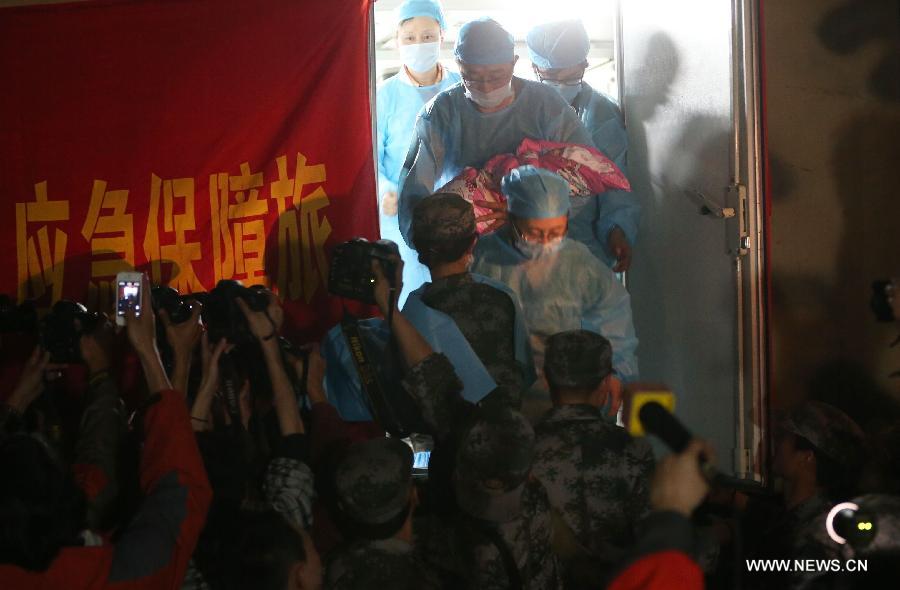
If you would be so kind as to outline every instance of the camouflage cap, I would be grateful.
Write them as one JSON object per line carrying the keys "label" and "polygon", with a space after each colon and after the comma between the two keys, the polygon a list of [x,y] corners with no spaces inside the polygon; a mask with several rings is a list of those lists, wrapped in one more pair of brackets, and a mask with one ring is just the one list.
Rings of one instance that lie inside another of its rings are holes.
{"label": "camouflage cap", "polygon": [[612,348],[610,342],[602,336],[594,332],[586,330],[572,330],[551,335],[547,341],[544,370],[547,380],[551,387],[581,388],[596,387],[604,378],[612,373]]}
{"label": "camouflage cap", "polygon": [[419,201],[414,207],[411,226],[412,239],[414,243],[420,240],[443,241],[476,236],[476,227],[473,206],[458,194],[452,193],[435,193]]}
{"label": "camouflage cap", "polygon": [[843,466],[851,466],[859,460],[865,436],[860,427],[846,414],[832,405],[818,401],[808,401],[794,410],[782,425],[783,429],[807,440],[821,453]]}
{"label": "camouflage cap", "polygon": [[343,513],[354,521],[368,525],[384,524],[396,517],[407,507],[412,483],[412,452],[408,445],[395,438],[379,438],[354,444],[348,450],[346,455],[337,466],[335,483],[338,506]]}
{"label": "camouflage cap", "polygon": [[522,492],[531,468],[534,455],[535,434],[531,425],[523,415],[508,408],[483,408],[478,410],[463,432],[457,452],[454,484],[458,503],[464,511],[477,518],[494,522],[508,522],[520,514]]}

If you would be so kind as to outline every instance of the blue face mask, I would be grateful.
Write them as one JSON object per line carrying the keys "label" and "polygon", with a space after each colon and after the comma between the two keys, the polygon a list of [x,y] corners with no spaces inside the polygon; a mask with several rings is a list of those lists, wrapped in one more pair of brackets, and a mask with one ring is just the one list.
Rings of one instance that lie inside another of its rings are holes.
{"label": "blue face mask", "polygon": [[567,103],[571,104],[582,90],[583,85],[582,81],[575,85],[561,83],[556,81],[548,80],[542,80],[543,83],[553,88],[565,99]]}
{"label": "blue face mask", "polygon": [[407,45],[400,45],[398,49],[401,59],[405,66],[414,72],[423,73],[429,72],[437,65],[440,51],[440,42],[434,42],[432,43],[423,43]]}

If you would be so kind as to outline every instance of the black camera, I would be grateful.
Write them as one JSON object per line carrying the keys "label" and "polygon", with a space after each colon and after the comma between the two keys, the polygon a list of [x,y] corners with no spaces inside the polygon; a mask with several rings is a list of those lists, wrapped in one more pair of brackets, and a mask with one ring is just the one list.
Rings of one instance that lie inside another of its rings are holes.
{"label": "black camera", "polygon": [[154,313],[159,314],[159,312],[165,310],[172,324],[180,324],[186,322],[192,317],[193,309],[193,297],[181,296],[177,290],[171,287],[163,285],[159,285],[152,288],[151,292],[152,306]]}
{"label": "black camera", "polygon": [[40,323],[40,346],[51,354],[51,362],[58,363],[72,363],[81,361],[80,346],[80,336],[93,333],[106,320],[102,314],[95,312],[89,312],[85,306],[77,302],[66,300],[60,300],[54,304],[51,310]]}
{"label": "black camera", "polygon": [[395,281],[396,264],[395,260],[399,257],[399,247],[391,240],[380,240],[372,243],[363,238],[354,238],[335,247],[330,268],[328,289],[332,294],[372,305],[376,304],[374,293],[375,276],[372,270],[372,260],[378,260],[385,275],[393,286]]}
{"label": "black camera", "polygon": [[899,295],[892,293],[895,289],[892,280],[880,280],[872,282],[872,290],[873,292],[870,304],[878,322],[891,322],[897,320],[894,316],[891,304],[891,297]]}
{"label": "black camera", "polygon": [[32,301],[25,301],[20,305],[16,305],[14,301],[7,295],[4,294],[0,296],[0,333],[29,333],[33,332],[37,329],[38,325],[37,311]]}
{"label": "black camera", "polygon": [[255,338],[250,330],[242,310],[238,307],[237,300],[241,299],[245,301],[250,310],[259,312],[267,310],[269,303],[269,293],[263,286],[244,287],[239,281],[231,280],[220,280],[212,291],[207,294],[204,301],[203,318],[208,330],[210,341],[215,343],[225,337],[232,344],[243,345],[255,343]]}

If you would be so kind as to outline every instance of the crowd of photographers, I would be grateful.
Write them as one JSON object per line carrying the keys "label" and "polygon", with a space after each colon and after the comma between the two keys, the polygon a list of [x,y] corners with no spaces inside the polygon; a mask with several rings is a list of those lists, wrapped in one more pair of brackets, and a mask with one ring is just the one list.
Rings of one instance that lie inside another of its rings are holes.
{"label": "crowd of photographers", "polygon": [[[709,488],[698,459],[713,460],[714,451],[698,440],[655,466],[648,445],[614,424],[622,393],[613,376],[609,341],[583,329],[550,337],[544,367],[554,407],[534,426],[509,403],[471,404],[461,394],[463,386],[447,356],[437,352],[396,306],[396,283],[387,280],[379,263],[373,263],[374,299],[390,325],[402,369],[402,388],[419,410],[425,431],[433,440],[427,473],[413,467],[413,445],[386,434],[376,423],[346,423],[329,401],[324,388],[326,367],[317,347],[292,347],[280,335],[284,316],[275,294],[226,282],[202,304],[154,297],[144,279],[143,299],[156,301],[156,313],[127,314],[125,331],[117,335],[108,319],[65,302],[43,324],[42,344],[28,357],[0,415],[0,588],[321,588],[686,588],[717,587],[762,587],[844,588],[871,578],[789,572],[763,574],[729,569],[728,556],[739,550],[745,558],[820,559],[863,557],[888,570],[897,541],[897,435],[886,431],[877,452],[864,461],[865,438],[852,420],[831,405],[813,402],[800,407],[782,426],[775,467],[785,481],[784,498],[777,501]],[[825,519],[831,506],[862,491],[881,492],[857,500],[857,510],[876,522],[877,532],[843,546],[829,539]],[[23,344],[4,333],[4,352]]]}

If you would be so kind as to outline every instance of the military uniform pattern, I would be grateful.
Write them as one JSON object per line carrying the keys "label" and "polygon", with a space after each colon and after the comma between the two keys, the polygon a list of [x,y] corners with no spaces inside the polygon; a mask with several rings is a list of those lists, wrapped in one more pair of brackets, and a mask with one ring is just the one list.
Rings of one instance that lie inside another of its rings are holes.
{"label": "military uniform pattern", "polygon": [[495,382],[505,390],[503,403],[515,409],[520,406],[523,383],[523,367],[516,361],[514,336],[516,313],[514,303],[507,294],[486,284],[474,281],[469,273],[463,273],[436,280],[427,286],[422,299],[425,304],[446,314],[453,319]]}
{"label": "military uniform pattern", "polygon": [[[451,572],[455,578],[467,580],[466,586],[474,590],[509,589],[509,582],[500,552],[481,528],[489,525],[499,532],[518,565],[525,588],[539,590],[561,588],[561,579],[557,561],[550,547],[551,515],[547,492],[539,481],[530,478],[524,486],[521,511],[517,518],[502,524],[488,524],[454,512],[449,519],[431,518],[416,529],[420,532],[417,544],[429,561],[438,564],[440,570]],[[448,441],[475,408],[459,396],[461,385],[446,357],[440,354],[433,354],[407,372],[403,382],[405,389],[417,402],[426,421],[434,432],[438,444]]]}
{"label": "military uniform pattern", "polygon": [[607,545],[621,548],[633,541],[633,524],[649,512],[649,486],[654,466],[651,448],[644,440],[632,438],[624,429],[604,421],[599,409],[588,405],[567,405],[551,409],[536,426],[536,453],[533,472],[547,489],[551,503],[575,535],[579,544],[591,554],[603,555]]}
{"label": "military uniform pattern", "polygon": [[460,515],[448,522],[432,518],[416,528],[423,534],[417,542],[439,570],[453,573],[451,578],[462,581],[456,584],[471,590],[508,590],[511,586],[504,562],[496,545],[484,531],[485,526],[497,531],[516,562],[524,590],[554,590],[562,588],[561,573],[557,559],[551,548],[551,522],[549,501],[546,491],[538,480],[532,479],[524,485],[521,515],[509,522],[500,524],[477,521],[468,516]]}
{"label": "military uniform pattern", "polygon": [[428,590],[440,588],[440,583],[434,575],[414,553],[412,545],[400,539],[390,538],[381,540],[357,542],[335,552],[326,569],[326,588],[333,590],[394,590],[417,589]]}

